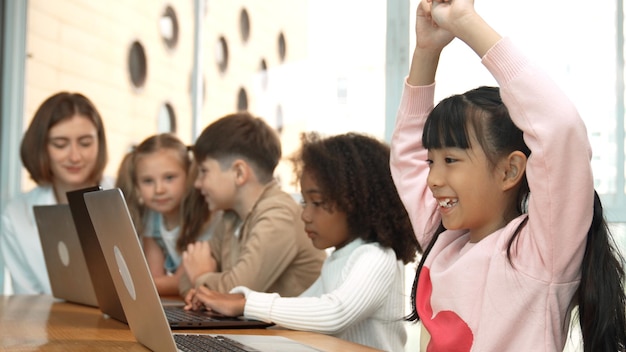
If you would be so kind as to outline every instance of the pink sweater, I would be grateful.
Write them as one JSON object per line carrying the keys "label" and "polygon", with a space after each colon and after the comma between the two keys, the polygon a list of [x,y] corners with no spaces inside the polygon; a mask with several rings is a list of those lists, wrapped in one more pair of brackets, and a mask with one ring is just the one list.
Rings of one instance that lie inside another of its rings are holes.
{"label": "pink sweater", "polygon": [[[442,233],[425,262],[417,291],[417,306],[422,323],[431,336],[429,351],[562,351],[566,341],[572,298],[579,284],[581,263],[585,248],[586,235],[591,222],[593,205],[593,179],[590,165],[591,151],[585,126],[572,103],[546,74],[532,64],[506,37],[498,43],[483,57],[482,62],[495,78],[501,88],[501,96],[515,123],[524,133],[525,141],[532,152],[527,165],[527,176],[531,192],[527,215],[521,216],[477,243],[470,243],[467,231],[447,231]],[[391,170],[400,194],[410,216],[417,237],[424,249],[441,217],[435,211],[437,205],[426,183],[428,173],[427,152],[422,146],[421,137],[426,116],[433,107],[435,85],[415,87],[406,83],[392,140]],[[525,216],[529,218],[512,250],[512,266],[506,255],[508,241]]]}

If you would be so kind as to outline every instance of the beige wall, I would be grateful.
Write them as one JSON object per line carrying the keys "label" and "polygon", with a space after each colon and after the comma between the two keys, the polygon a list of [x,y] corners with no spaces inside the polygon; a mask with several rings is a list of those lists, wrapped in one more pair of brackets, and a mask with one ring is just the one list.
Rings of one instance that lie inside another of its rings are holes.
{"label": "beige wall", "polygon": [[[193,0],[156,1],[152,0],[52,0],[30,0],[28,6],[27,47],[24,126],[26,127],[39,104],[49,95],[62,90],[81,92],[94,101],[105,121],[109,143],[110,160],[106,173],[114,177],[122,156],[130,146],[157,132],[157,115],[162,104],[166,101],[173,106],[177,119],[177,134],[185,142],[192,143],[191,75],[193,68],[194,16]],[[275,111],[261,106],[281,104],[281,97],[271,93],[272,88],[262,89],[258,72],[262,58],[266,61],[270,73],[281,65],[278,52],[278,37],[280,32],[284,33],[287,45],[286,65],[305,59],[307,47],[306,22],[307,2],[302,0],[242,1],[230,0],[226,1],[209,1],[204,17],[203,32],[203,78],[206,90],[200,125],[204,126],[216,118],[235,111],[238,91],[242,87],[248,92],[248,108],[253,114],[263,116],[274,126],[275,117],[260,114]],[[138,40],[143,44],[147,58],[147,77],[145,85],[138,90],[132,86],[127,68],[128,51],[133,40]],[[177,14],[179,27],[179,39],[176,49],[169,49],[161,39],[158,24],[166,5],[172,6]],[[226,73],[219,72],[214,55],[219,36],[224,36],[229,43],[229,64]],[[297,146],[298,126],[286,125],[283,143],[286,155]],[[249,40],[244,44],[239,29],[240,10],[245,7],[249,13],[251,30]],[[31,187],[25,176],[24,188]],[[288,170],[282,165],[279,170]]]}

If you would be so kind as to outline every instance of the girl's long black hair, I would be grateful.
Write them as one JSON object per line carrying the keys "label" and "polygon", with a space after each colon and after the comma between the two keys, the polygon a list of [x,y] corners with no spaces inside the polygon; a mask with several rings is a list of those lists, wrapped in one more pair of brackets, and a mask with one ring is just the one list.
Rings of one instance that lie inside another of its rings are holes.
{"label": "girl's long black hair", "polygon": [[578,318],[582,331],[585,352],[598,351],[626,351],[626,302],[624,282],[624,258],[618,251],[603,214],[603,209],[599,195],[594,191],[594,212],[592,222],[587,237],[585,253],[583,259],[581,281],[575,297],[578,304]]}
{"label": "girl's long black hair", "polygon": [[[581,267],[581,281],[572,303],[577,305],[585,352],[608,351],[626,351],[626,293],[624,289],[624,258],[618,251],[605,219],[601,202],[595,191],[592,223],[588,231],[586,248]],[[426,149],[447,147],[470,148],[468,129],[471,127],[492,165],[503,155],[518,150],[529,156],[530,152],[523,139],[523,133],[512,121],[496,87],[480,87],[459,95],[455,95],[443,100],[433,109],[426,122],[422,138],[423,144]],[[423,254],[416,272],[411,295],[412,311],[406,320],[413,321],[420,321],[416,306],[416,291],[420,273],[426,259],[441,233],[446,230],[441,223],[434,231],[430,242]],[[527,212],[527,201],[530,191],[525,176],[518,191],[517,207],[519,214]],[[519,226],[508,243],[507,256],[511,262],[511,249],[526,223],[527,217]]]}

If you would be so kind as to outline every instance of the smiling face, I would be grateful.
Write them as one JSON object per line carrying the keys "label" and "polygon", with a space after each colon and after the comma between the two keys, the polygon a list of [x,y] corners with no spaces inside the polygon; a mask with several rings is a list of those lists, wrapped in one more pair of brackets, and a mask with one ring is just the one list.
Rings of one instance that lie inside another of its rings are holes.
{"label": "smiling face", "polygon": [[223,169],[219,161],[212,158],[207,158],[198,165],[198,175],[194,185],[202,194],[208,204],[210,210],[228,210],[233,209],[237,190],[236,181],[236,173],[232,166],[228,166]]}
{"label": "smiling face", "polygon": [[[494,168],[489,162],[482,148],[475,147],[470,149],[452,148],[445,148],[428,150],[428,161],[430,165],[430,169],[427,182],[429,187],[439,204],[439,210],[444,227],[450,230],[469,229],[472,242],[478,241],[506,224],[505,215],[506,210],[511,206],[502,189],[500,174],[502,169],[498,165]],[[471,145],[478,146],[478,142],[474,139]]]}
{"label": "smiling face", "polygon": [[347,214],[339,210],[326,200],[321,190],[318,186],[315,180],[309,172],[304,171],[300,180],[301,189],[303,201],[303,209],[301,217],[305,225],[305,230],[314,245],[317,249],[324,249],[332,247],[339,249],[351,241],[351,238],[348,227]]}
{"label": "smiling face", "polygon": [[155,211],[173,219],[179,218],[179,211],[186,189],[186,179],[187,175],[183,161],[181,161],[177,151],[171,149],[163,148],[154,152],[146,154],[142,154],[138,156],[136,168],[136,178],[139,194],[145,206]]}
{"label": "smiling face", "polygon": [[50,128],[48,132],[47,149],[50,159],[50,166],[53,177],[53,184],[57,190],[72,190],[81,188],[91,186],[90,178],[97,164],[98,150],[98,136],[96,126],[87,118],[80,115],[75,115],[67,119],[62,120]]}
{"label": "smiling face", "polygon": [[470,240],[476,242],[500,228],[514,218],[525,212],[525,200],[530,192],[526,178],[526,163],[530,150],[524,140],[524,134],[513,122],[500,96],[499,88],[482,86],[459,95],[454,95],[444,99],[433,108],[425,123],[422,138],[423,145],[428,151],[430,170],[427,181],[430,189],[438,202],[443,224],[447,229],[469,230]]}

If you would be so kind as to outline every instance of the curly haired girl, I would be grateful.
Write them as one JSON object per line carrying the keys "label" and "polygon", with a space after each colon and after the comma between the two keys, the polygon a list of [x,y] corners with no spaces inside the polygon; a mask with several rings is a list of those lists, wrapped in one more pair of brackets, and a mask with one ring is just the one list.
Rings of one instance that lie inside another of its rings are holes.
{"label": "curly haired girl", "polygon": [[392,181],[389,165],[389,147],[373,138],[353,133],[324,138],[313,133],[303,136],[301,151],[292,159],[300,182],[303,210],[301,217],[308,235],[317,249],[335,248],[324,264],[320,277],[306,291],[296,298],[284,298],[275,293],[259,293],[240,286],[235,288],[228,295],[200,288],[189,309],[207,309],[234,316],[243,315],[293,329],[320,332],[387,351],[402,351],[406,340],[406,332],[402,322],[404,311],[403,277],[404,265],[414,260],[419,248],[406,212]]}

